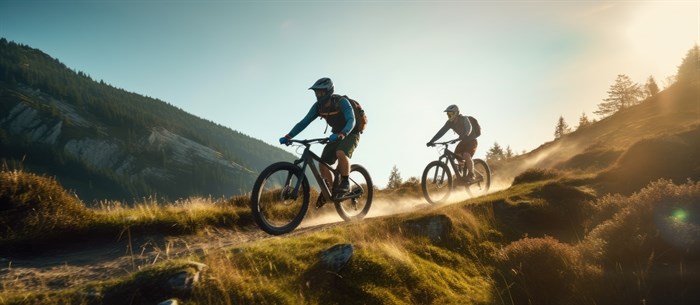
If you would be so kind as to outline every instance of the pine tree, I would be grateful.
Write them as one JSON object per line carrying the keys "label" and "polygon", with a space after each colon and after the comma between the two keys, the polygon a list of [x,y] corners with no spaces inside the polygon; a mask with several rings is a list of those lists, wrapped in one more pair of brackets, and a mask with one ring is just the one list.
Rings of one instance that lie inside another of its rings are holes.
{"label": "pine tree", "polygon": [[507,146],[505,151],[504,154],[504,158],[507,159],[513,158],[515,156],[513,151],[512,150],[510,146]]}
{"label": "pine tree", "polygon": [[635,83],[626,75],[618,75],[616,80],[608,92],[608,98],[603,99],[603,103],[598,104],[599,109],[593,113],[606,117],[609,116],[623,109],[637,104],[643,95],[643,91],[641,90],[640,85]]}
{"label": "pine tree", "polygon": [[398,189],[401,185],[402,183],[402,179],[398,169],[395,164],[392,169],[389,177],[389,181],[387,185],[387,189]]}
{"label": "pine tree", "polygon": [[589,119],[584,112],[581,116],[579,120],[579,123],[576,129],[580,129],[580,128],[589,126],[591,123]]}
{"label": "pine tree", "polygon": [[700,49],[697,44],[689,50],[686,56],[679,67],[676,79],[678,82],[689,83],[700,80]]}
{"label": "pine tree", "polygon": [[660,91],[658,86],[653,76],[649,76],[647,80],[647,82],[644,86],[644,90],[645,98],[647,98],[651,97],[655,95]]}
{"label": "pine tree", "polygon": [[564,135],[569,133],[570,132],[570,128],[563,118],[563,116],[560,116],[554,133],[555,139],[557,139]]}
{"label": "pine tree", "polygon": [[489,149],[486,155],[487,161],[495,161],[504,160],[505,158],[505,154],[503,148],[496,142],[495,142],[492,148]]}

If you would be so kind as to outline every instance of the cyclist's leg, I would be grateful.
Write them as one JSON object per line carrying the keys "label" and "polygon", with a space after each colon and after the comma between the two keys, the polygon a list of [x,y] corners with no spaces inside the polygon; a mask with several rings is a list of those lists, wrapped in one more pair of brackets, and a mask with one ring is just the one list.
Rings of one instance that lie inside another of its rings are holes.
{"label": "cyclist's leg", "polygon": [[337,168],[341,175],[346,177],[349,175],[350,163],[350,162],[349,158],[344,151],[340,150],[336,150],[336,157],[338,161],[338,165]]}
{"label": "cyclist's leg", "polygon": [[455,150],[455,152],[458,156],[462,157],[464,161],[464,165],[465,165],[468,172],[468,177],[473,179],[474,164],[472,158],[475,152],[477,145],[476,139],[467,139],[460,141]]}
{"label": "cyclist's leg", "polygon": [[332,191],[334,179],[333,175],[329,167],[324,164],[333,165],[337,160],[335,152],[338,146],[338,142],[332,142],[327,144],[326,144],[322,152],[321,157],[322,164],[320,164],[320,171],[322,176],[328,184],[328,186]]}
{"label": "cyclist's leg", "polygon": [[360,137],[358,133],[351,133],[338,143],[336,150],[336,158],[338,161],[338,169],[342,178],[341,182],[339,185],[339,192],[346,192],[349,190],[349,186],[348,177],[350,173],[350,159],[355,149],[359,143],[359,139]]}

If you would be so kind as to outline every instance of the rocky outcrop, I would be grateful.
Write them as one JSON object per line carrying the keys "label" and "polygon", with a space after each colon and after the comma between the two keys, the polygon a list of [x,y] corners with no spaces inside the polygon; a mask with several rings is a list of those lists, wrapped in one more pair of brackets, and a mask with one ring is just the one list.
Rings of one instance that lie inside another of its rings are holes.
{"label": "rocky outcrop", "polygon": [[[182,197],[188,191],[219,196],[228,194],[218,194],[211,190],[226,188],[225,184],[232,184],[237,181],[252,181],[255,175],[253,170],[225,158],[221,152],[171,131],[161,126],[155,126],[143,131],[130,125],[127,138],[114,136],[126,133],[122,127],[107,125],[90,113],[47,95],[38,90],[20,86],[12,93],[16,100],[4,101],[11,111],[0,115],[0,130],[16,142],[27,148],[27,154],[33,154],[33,147],[42,147],[61,154],[59,158],[83,165],[91,171],[100,175],[105,175],[111,180],[130,185],[122,185],[123,189],[132,190],[145,185],[146,189],[167,197],[168,191],[159,188],[165,186],[188,190],[175,194]],[[199,178],[201,184],[212,188],[199,191],[187,179]],[[242,186],[229,185],[229,192],[237,191],[247,188],[246,184]],[[185,182],[186,188],[180,187]]]}
{"label": "rocky outcrop", "polygon": [[10,134],[22,134],[28,141],[37,143],[55,145],[60,134],[62,125],[62,121],[54,120],[45,120],[40,111],[31,107],[30,105],[24,103],[20,103],[11,110],[6,117],[0,119],[0,127],[5,125]]}

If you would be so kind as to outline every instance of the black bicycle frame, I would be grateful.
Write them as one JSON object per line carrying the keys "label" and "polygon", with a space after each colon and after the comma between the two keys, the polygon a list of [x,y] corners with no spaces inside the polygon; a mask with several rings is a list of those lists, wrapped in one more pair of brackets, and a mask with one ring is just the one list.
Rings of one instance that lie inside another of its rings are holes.
{"label": "black bicycle frame", "polygon": [[[438,161],[447,164],[451,165],[456,176],[459,178],[463,177],[463,173],[460,170],[459,164],[454,161],[464,159],[448,149],[448,145],[455,143],[458,139],[453,140],[441,143],[437,143],[435,144],[445,145],[444,153],[439,157]],[[448,160],[449,162],[444,161],[444,159]]]}
{"label": "black bicycle frame", "polygon": [[[296,142],[306,146],[300,158],[292,163],[299,166],[300,162],[302,165],[300,166],[302,175],[306,172],[306,168],[308,167],[321,188],[321,193],[327,201],[333,201],[332,198],[331,191],[325,182],[318,169],[313,161],[318,161],[320,166],[327,166],[336,179],[338,176],[338,171],[322,161],[319,156],[314,153],[310,150],[311,143],[321,139],[316,139],[303,142]],[[303,179],[298,179],[291,195],[296,199]],[[292,179],[289,176],[287,180]]]}

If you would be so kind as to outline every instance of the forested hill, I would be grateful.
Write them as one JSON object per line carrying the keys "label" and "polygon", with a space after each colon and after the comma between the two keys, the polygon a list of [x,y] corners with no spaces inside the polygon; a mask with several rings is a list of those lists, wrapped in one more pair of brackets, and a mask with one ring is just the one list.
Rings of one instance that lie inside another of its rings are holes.
{"label": "forested hill", "polygon": [[0,156],[5,167],[16,168],[53,176],[65,187],[74,191],[86,203],[104,199],[126,201],[140,200],[144,197],[156,196],[171,200],[190,196],[226,196],[248,192],[259,171],[274,161],[290,160],[294,157],[285,151],[225,127],[192,115],[163,101],[129,92],[92,79],[86,73],[74,71],[55,59],[39,50],[0,38]]}

